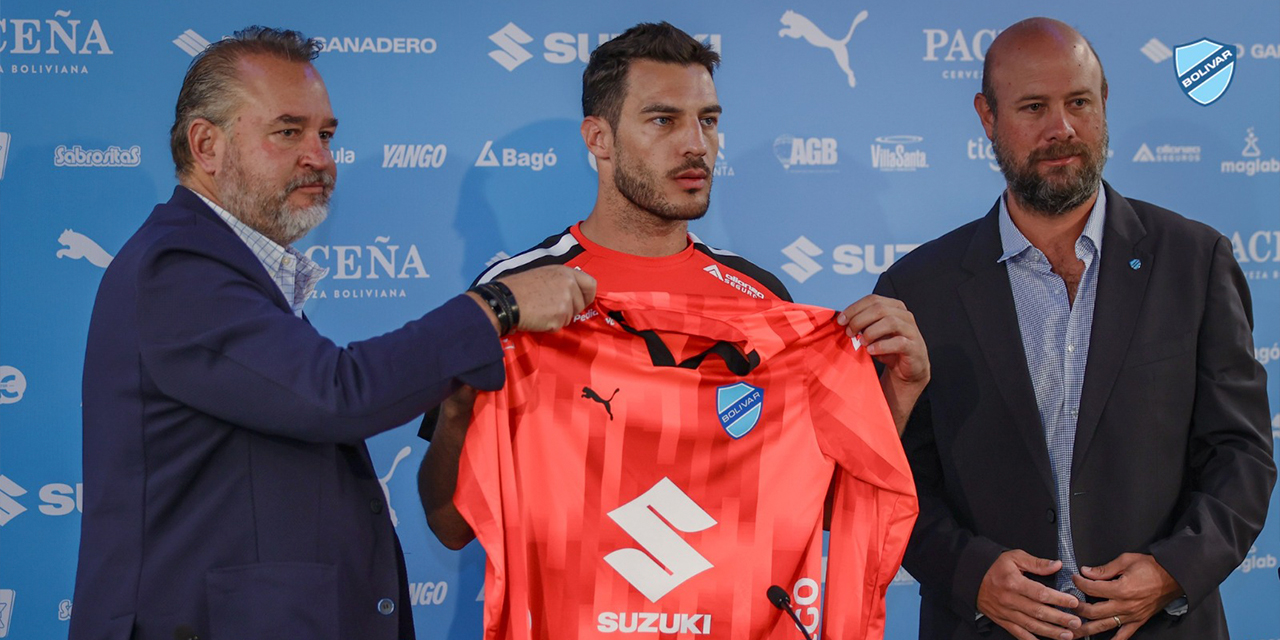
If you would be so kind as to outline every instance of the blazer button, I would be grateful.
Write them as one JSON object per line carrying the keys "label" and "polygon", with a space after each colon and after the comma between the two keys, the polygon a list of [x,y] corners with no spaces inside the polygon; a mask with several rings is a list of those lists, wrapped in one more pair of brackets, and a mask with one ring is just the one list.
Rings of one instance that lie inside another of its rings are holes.
{"label": "blazer button", "polygon": [[1054,509],[1050,508],[1046,510],[1046,521],[1053,524],[1056,520],[1056,513]]}
{"label": "blazer button", "polygon": [[383,598],[377,602],[377,608],[379,613],[385,616],[393,613],[395,609],[395,604],[391,599]]}
{"label": "blazer button", "polygon": [[372,513],[377,514],[382,513],[383,507],[381,499],[372,499],[370,502],[369,507]]}

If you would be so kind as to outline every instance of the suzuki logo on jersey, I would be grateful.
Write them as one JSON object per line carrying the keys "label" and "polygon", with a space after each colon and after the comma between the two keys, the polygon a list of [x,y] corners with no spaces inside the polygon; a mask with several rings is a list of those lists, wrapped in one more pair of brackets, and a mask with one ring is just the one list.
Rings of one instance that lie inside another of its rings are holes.
{"label": "suzuki logo on jersey", "polygon": [[762,411],[763,389],[741,382],[719,387],[716,390],[716,401],[719,423],[733,439],[739,439],[747,434],[758,424]]}
{"label": "suzuki logo on jersey", "polygon": [[718,523],[669,479],[664,477],[644,494],[606,514],[640,545],[641,549],[627,548],[614,551],[604,556],[604,561],[651,602],[655,602],[686,581],[714,566],[677,534],[705,531]]}

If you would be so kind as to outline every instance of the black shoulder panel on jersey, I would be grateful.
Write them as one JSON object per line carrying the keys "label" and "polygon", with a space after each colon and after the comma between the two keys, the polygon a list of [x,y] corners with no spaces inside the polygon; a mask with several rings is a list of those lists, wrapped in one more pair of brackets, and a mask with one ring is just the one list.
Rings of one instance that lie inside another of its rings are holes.
{"label": "black shoulder panel on jersey", "polygon": [[501,275],[508,275],[521,272],[542,266],[564,264],[584,252],[583,248],[572,235],[569,228],[562,233],[550,236],[537,245],[512,257],[503,259],[490,265],[473,280],[471,286],[492,280]]}
{"label": "black shoulder panel on jersey", "polygon": [[788,291],[781,281],[770,272],[756,265],[747,259],[737,255],[718,251],[700,242],[694,242],[694,248],[717,262],[748,276],[760,283],[781,299],[788,302],[793,301]]}

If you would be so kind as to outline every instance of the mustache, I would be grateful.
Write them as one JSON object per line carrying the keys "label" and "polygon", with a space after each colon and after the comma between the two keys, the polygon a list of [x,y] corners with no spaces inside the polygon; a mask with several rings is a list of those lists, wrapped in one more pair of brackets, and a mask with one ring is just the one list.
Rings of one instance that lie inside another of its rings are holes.
{"label": "mustache", "polygon": [[1043,160],[1056,159],[1071,156],[1078,156],[1087,157],[1090,151],[1089,147],[1085,143],[1077,141],[1073,142],[1064,141],[1055,143],[1046,148],[1034,151],[1028,156],[1028,162],[1035,162]]}
{"label": "mustache", "polygon": [[711,170],[705,161],[702,157],[691,157],[680,166],[672,170],[668,173],[668,177],[673,178],[686,171],[694,169],[699,169],[711,175]]}
{"label": "mustache", "polygon": [[285,187],[285,193],[289,193],[299,188],[317,185],[318,184],[324,186],[326,193],[332,190],[335,183],[335,177],[329,174],[321,171],[311,171],[298,176],[291,180]]}

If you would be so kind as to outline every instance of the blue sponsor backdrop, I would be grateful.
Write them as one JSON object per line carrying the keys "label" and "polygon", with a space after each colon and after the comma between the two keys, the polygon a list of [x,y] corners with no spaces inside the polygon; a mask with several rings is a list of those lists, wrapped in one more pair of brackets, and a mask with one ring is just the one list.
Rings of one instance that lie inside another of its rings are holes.
{"label": "blue sponsor backdrop", "polygon": [[[330,220],[298,245],[331,270],[307,312],[323,332],[342,342],[392,329],[459,292],[492,256],[520,250],[585,216],[594,200],[595,176],[579,136],[580,73],[589,50],[638,21],[668,20],[720,47],[725,60],[716,83],[725,110],[711,211],[693,229],[710,243],[739,252],[780,275],[799,301],[840,307],[868,292],[881,271],[916,245],[986,212],[1003,186],[972,105],[986,48],[999,29],[1034,12],[1049,11],[1079,27],[1096,44],[1110,80],[1111,158],[1105,175],[1125,195],[1150,200],[1213,225],[1231,238],[1254,293],[1258,358],[1267,364],[1275,414],[1280,339],[1280,3],[1233,0],[1216,4],[1082,1],[1036,7],[1024,2],[779,2],[515,3],[363,3],[223,0],[214,12],[199,4],[8,0],[0,6],[0,473],[0,638],[64,638],[69,619],[80,521],[80,386],[85,333],[102,267],[174,184],[166,137],[183,72],[200,45],[252,23],[294,27],[331,43],[318,62],[342,125],[334,144],[340,179]],[[373,459],[385,481],[408,559],[418,627],[422,637],[473,638],[480,629],[483,556],[476,544],[457,554],[438,545],[427,531],[416,496],[415,472],[426,446],[408,426],[371,440]],[[1249,640],[1280,638],[1279,527],[1274,500],[1269,525],[1246,560],[1223,586],[1233,637]],[[1231,88],[1208,108],[1187,99],[1176,80],[1173,48],[1205,37],[1237,47]],[[918,587],[904,573],[890,591],[889,638],[914,638]]]}

